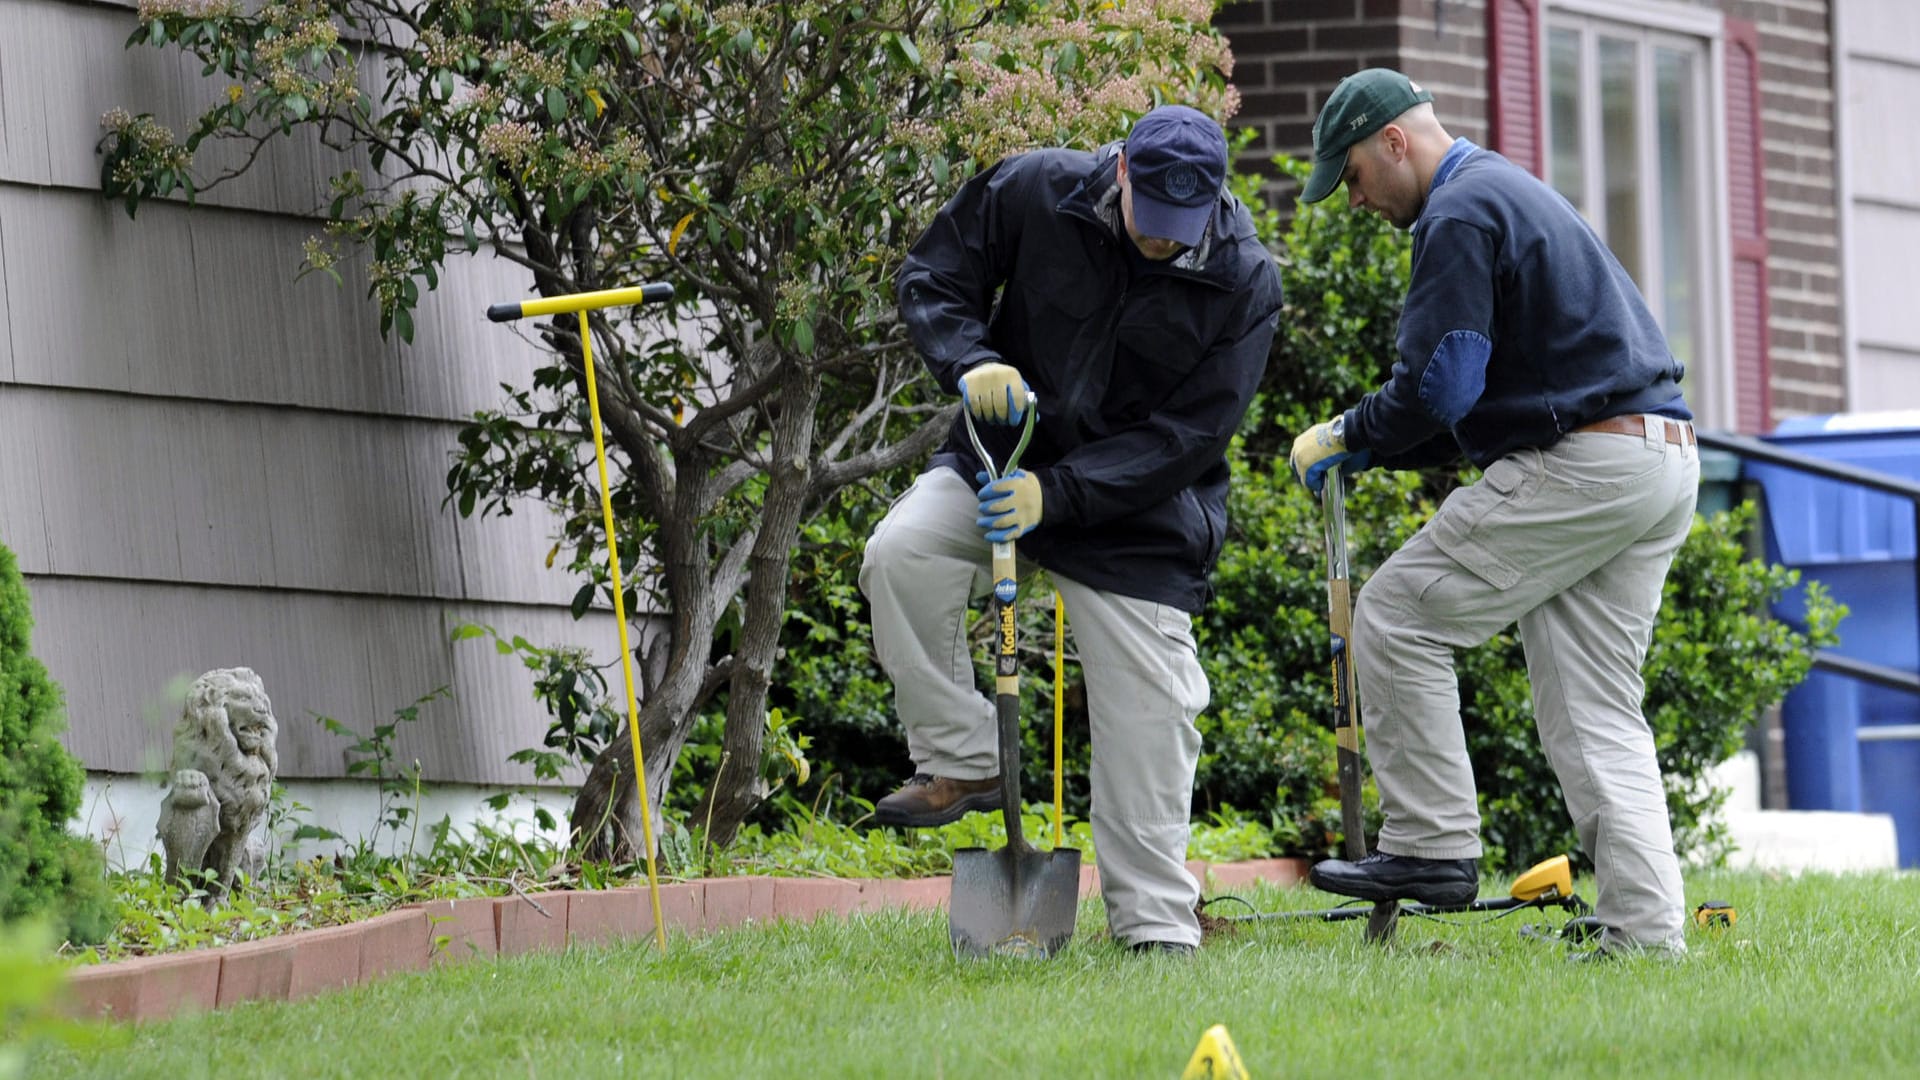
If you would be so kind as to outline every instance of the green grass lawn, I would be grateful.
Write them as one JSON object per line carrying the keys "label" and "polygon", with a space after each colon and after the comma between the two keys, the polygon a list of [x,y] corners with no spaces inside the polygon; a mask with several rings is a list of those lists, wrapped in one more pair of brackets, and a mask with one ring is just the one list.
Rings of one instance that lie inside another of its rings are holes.
{"label": "green grass lawn", "polygon": [[[1916,1076],[1920,1067],[1920,875],[1772,878],[1755,874],[1691,874],[1688,898],[1730,900],[1739,912],[1731,931],[1691,931],[1686,962],[1567,965],[1561,946],[1524,939],[1516,931],[1538,913],[1461,926],[1404,919],[1397,944],[1384,950],[1363,944],[1360,924],[1261,923],[1213,938],[1195,960],[1127,955],[1106,938],[1098,901],[1085,905],[1075,942],[1051,962],[957,962],[948,951],[944,914],[893,914],[806,926],[782,924],[673,940],[665,956],[641,946],[519,958],[412,975],[296,1004],[257,1004],[134,1029],[107,1027],[98,1046],[37,1049],[27,1074],[38,1077],[359,1076],[656,1076],[1176,1077],[1208,1025],[1226,1024],[1254,1077],[1797,1076]],[[1329,899],[1307,890],[1248,893],[1263,909],[1326,906]]]}

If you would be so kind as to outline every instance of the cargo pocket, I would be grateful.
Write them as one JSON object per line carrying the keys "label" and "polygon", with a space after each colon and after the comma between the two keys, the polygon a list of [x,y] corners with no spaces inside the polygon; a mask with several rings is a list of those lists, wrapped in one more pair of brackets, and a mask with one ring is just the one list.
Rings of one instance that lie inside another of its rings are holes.
{"label": "cargo pocket", "polygon": [[1165,604],[1154,604],[1153,621],[1156,628],[1161,634],[1182,646],[1189,652],[1197,653],[1197,646],[1192,629],[1194,618],[1192,614],[1176,606]]}
{"label": "cargo pocket", "polygon": [[1540,472],[1537,451],[1525,450],[1504,457],[1489,466],[1478,483],[1452,493],[1429,524],[1433,541],[1443,551],[1496,589],[1506,590],[1519,583],[1525,571],[1496,549],[1502,522],[1511,519],[1511,511],[1525,504],[1537,490]]}
{"label": "cargo pocket", "polygon": [[1155,682],[1163,688],[1179,711],[1178,719],[1190,734],[1194,744],[1185,754],[1189,772],[1198,749],[1199,736],[1191,727],[1193,720],[1211,704],[1210,687],[1198,659],[1198,651],[1193,631],[1194,615],[1175,606],[1155,603],[1152,614],[1154,627],[1167,644],[1167,648],[1152,663],[1165,669],[1154,676]]}

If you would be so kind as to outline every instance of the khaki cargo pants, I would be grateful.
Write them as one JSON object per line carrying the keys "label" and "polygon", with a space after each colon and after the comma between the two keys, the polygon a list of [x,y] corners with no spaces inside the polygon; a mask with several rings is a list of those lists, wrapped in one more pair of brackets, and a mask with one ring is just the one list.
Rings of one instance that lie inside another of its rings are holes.
{"label": "khaki cargo pants", "polygon": [[[1197,884],[1185,868],[1192,788],[1201,740],[1193,720],[1208,704],[1208,688],[1191,631],[1191,616],[1177,608],[1105,592],[1055,574],[1087,683],[1091,744],[1091,821],[1110,931],[1121,942],[1167,941],[1198,945]],[[938,466],[921,475],[876,527],[866,546],[859,584],[871,604],[876,653],[895,688],[896,705],[918,771],[965,781],[998,775],[996,709],[978,685],[965,631],[965,611],[989,591],[991,550],[978,525],[975,489],[952,470]]]}
{"label": "khaki cargo pants", "polygon": [[1607,942],[1683,949],[1684,898],[1653,736],[1641,710],[1645,689],[1641,674],[1668,569],[1692,524],[1700,464],[1689,426],[1653,417],[1644,434],[1575,431],[1549,449],[1522,449],[1490,465],[1479,482],[1453,492],[1428,524],[1374,573],[1358,595],[1353,637],[1367,750],[1386,816],[1377,847],[1390,854],[1442,859],[1478,857],[1482,852],[1472,770],[1463,733],[1453,651],[1477,646],[1516,620],[1525,652],[1538,732],[1582,845],[1597,867],[1597,915],[1608,927]]}

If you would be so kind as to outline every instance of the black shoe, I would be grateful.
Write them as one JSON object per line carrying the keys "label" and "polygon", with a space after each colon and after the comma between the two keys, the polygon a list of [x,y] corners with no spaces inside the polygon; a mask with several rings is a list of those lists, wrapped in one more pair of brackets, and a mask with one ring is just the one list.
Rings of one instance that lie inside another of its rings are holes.
{"label": "black shoe", "polygon": [[1373,852],[1356,862],[1325,860],[1311,867],[1309,878],[1314,887],[1330,893],[1379,902],[1409,899],[1433,906],[1463,906],[1472,902],[1478,894],[1479,882],[1476,859],[1430,859]]}
{"label": "black shoe", "polygon": [[960,780],[917,773],[899,789],[875,803],[871,824],[913,827],[935,827],[956,821],[969,812],[998,810],[1003,804],[998,776],[981,780]]}
{"label": "black shoe", "polygon": [[1187,943],[1168,941],[1142,941],[1129,944],[1127,948],[1128,952],[1136,955],[1151,954],[1161,954],[1185,958],[1192,958],[1196,952],[1196,947]]}

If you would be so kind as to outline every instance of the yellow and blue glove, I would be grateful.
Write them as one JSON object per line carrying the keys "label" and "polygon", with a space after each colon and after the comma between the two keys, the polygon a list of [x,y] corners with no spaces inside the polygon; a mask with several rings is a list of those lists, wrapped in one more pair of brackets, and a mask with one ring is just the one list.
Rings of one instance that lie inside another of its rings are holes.
{"label": "yellow and blue glove", "polygon": [[1014,540],[1040,525],[1043,509],[1043,500],[1039,481],[1033,474],[1018,469],[989,483],[986,472],[976,473],[976,480],[982,484],[977,493],[980,517],[976,520],[989,542],[998,543]]}
{"label": "yellow and blue glove", "polygon": [[1023,420],[1030,389],[1017,369],[1002,363],[990,362],[981,364],[960,376],[960,387],[963,400],[975,419],[994,424],[1017,424]]}
{"label": "yellow and blue glove", "polygon": [[1370,462],[1371,454],[1369,450],[1353,452],[1347,449],[1344,437],[1344,415],[1331,421],[1314,425],[1295,439],[1289,459],[1289,466],[1295,478],[1317,496],[1322,493],[1326,471],[1338,465],[1350,472],[1366,469]]}

